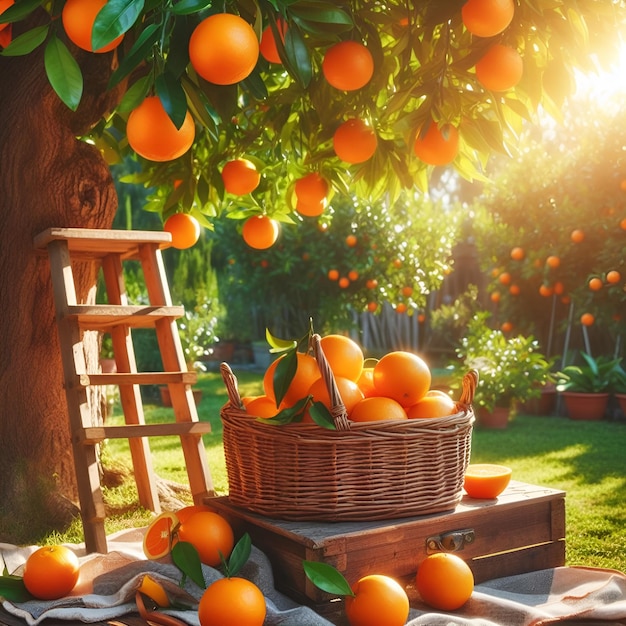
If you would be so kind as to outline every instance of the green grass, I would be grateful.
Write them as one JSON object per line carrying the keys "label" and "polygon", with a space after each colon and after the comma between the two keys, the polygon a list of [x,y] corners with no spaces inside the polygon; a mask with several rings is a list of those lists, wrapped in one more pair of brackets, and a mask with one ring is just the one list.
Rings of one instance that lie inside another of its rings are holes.
{"label": "green grass", "polygon": [[[626,465],[624,452],[626,441],[626,421],[579,422],[560,417],[540,417],[520,415],[514,418],[504,431],[474,430],[472,449],[472,462],[492,462],[510,465],[515,480],[566,491],[567,564],[611,568],[626,572],[626,552],[622,549],[626,542]],[[228,493],[221,439],[220,409],[227,400],[226,391],[219,373],[207,373],[199,377],[198,387],[203,390],[203,398],[198,408],[200,418],[211,422],[214,431],[204,438],[210,470],[218,493]],[[133,504],[137,498],[131,478],[119,487],[106,489],[105,495],[109,512],[107,532],[147,523],[151,515]],[[177,438],[150,439],[155,470],[158,475],[187,485],[184,462]],[[261,375],[249,372],[238,372],[240,395],[256,395],[262,391]],[[106,444],[107,459],[121,459],[130,468],[127,442],[117,439]],[[163,421],[171,418],[171,410],[155,405],[145,405],[147,421]],[[64,540],[72,541],[81,540],[81,527],[78,523]]]}

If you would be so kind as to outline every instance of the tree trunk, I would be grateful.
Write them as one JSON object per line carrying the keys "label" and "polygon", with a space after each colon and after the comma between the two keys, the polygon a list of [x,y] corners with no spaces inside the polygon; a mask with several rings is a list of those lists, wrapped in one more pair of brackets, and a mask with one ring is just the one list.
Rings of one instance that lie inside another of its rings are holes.
{"label": "tree trunk", "polygon": [[[54,527],[60,512],[68,511],[58,503],[76,499],[76,488],[48,258],[34,253],[33,237],[48,227],[106,228],[111,226],[117,207],[117,198],[109,169],[96,148],[76,139],[98,121],[120,97],[121,89],[113,93],[105,92],[114,56],[83,53],[78,58],[85,81],[84,96],[78,111],[74,113],[65,107],[50,87],[45,74],[42,48],[26,57],[0,57],[0,302],[2,306],[0,320],[0,540],[16,540],[12,532],[32,526],[36,517],[42,522],[36,530]],[[75,268],[77,296],[81,302],[94,301],[97,272],[93,264],[82,263]],[[91,359],[98,357],[94,343]]]}

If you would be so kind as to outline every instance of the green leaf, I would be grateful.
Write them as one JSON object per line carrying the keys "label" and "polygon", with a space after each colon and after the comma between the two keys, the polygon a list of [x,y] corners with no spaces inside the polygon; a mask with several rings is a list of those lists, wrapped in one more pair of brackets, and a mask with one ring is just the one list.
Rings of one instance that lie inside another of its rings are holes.
{"label": "green leaf", "polygon": [[353,27],[353,21],[350,15],[338,7],[334,3],[326,2],[309,1],[311,2],[299,2],[290,6],[290,16],[297,17],[306,22],[314,22],[326,24],[333,24]]}
{"label": "green leaf", "polygon": [[203,575],[201,561],[197,550],[190,542],[178,541],[173,547],[171,553],[172,559],[174,563],[181,571],[184,575],[188,577],[202,589],[206,588],[206,583]]}
{"label": "green leaf", "polygon": [[312,403],[309,409],[309,413],[314,422],[318,425],[329,430],[336,430],[336,426],[331,414],[327,407],[321,402],[317,401]]}
{"label": "green leaf", "polygon": [[158,76],[155,82],[156,92],[160,99],[165,110],[178,130],[184,123],[187,111],[187,103],[185,93],[180,81],[167,72]]}
{"label": "green leaf", "polygon": [[272,335],[267,327],[265,333],[267,342],[272,348],[271,352],[280,352],[295,348],[297,344],[296,341],[292,340],[281,339]]}
{"label": "green leaf", "polygon": [[345,596],[353,596],[355,595],[345,577],[331,565],[321,562],[305,561],[303,563],[303,568],[306,575],[313,584],[321,590],[334,595]]}
{"label": "green leaf", "polygon": [[313,73],[311,60],[308,48],[299,29],[292,27],[286,30],[284,43],[287,60],[286,67],[290,73],[300,84],[304,88],[308,87],[312,78]]}
{"label": "green leaf", "polygon": [[208,8],[212,5],[212,0],[181,0],[173,4],[171,8],[172,13],[179,15],[186,15],[198,12]]}
{"label": "green leaf", "polygon": [[297,371],[297,353],[295,349],[286,352],[283,358],[280,359],[275,369],[273,379],[273,385],[277,407],[281,403]]}
{"label": "green leaf", "polygon": [[159,39],[160,30],[158,25],[154,24],[150,24],[142,31],[128,53],[121,61],[118,68],[113,73],[109,81],[109,89],[118,84],[121,80],[127,76],[148,57],[149,52]]}
{"label": "green leaf", "polygon": [[99,50],[129,30],[134,24],[144,8],[144,0],[108,0],[96,17],[92,32],[92,46],[94,50]]}
{"label": "green leaf", "polygon": [[150,76],[145,76],[132,85],[126,92],[118,108],[119,113],[131,112],[134,109],[141,103],[148,93],[152,84],[152,80]]}
{"label": "green leaf", "polygon": [[31,12],[42,4],[42,0],[24,0],[14,4],[9,8],[2,12],[2,23],[12,23],[20,21],[27,17]]}
{"label": "green leaf", "polygon": [[54,90],[67,107],[73,111],[78,108],[83,92],[83,79],[80,67],[63,42],[54,33],[45,48],[44,62],[47,75],[50,83]]}
{"label": "green leaf", "polygon": [[299,400],[293,406],[280,410],[274,417],[268,418],[257,418],[258,422],[266,424],[281,425],[302,421],[304,411],[312,396],[308,396]]}
{"label": "green leaf", "polygon": [[0,598],[15,602],[24,602],[32,599],[33,597],[27,590],[21,577],[4,573],[0,578]]}
{"label": "green leaf", "polygon": [[245,533],[239,540],[234,547],[228,560],[227,573],[228,576],[235,576],[241,569],[249,559],[251,552],[252,544],[251,539],[248,533]]}
{"label": "green leaf", "polygon": [[39,26],[27,31],[13,40],[0,54],[3,56],[20,56],[29,54],[45,41],[49,29],[49,25]]}

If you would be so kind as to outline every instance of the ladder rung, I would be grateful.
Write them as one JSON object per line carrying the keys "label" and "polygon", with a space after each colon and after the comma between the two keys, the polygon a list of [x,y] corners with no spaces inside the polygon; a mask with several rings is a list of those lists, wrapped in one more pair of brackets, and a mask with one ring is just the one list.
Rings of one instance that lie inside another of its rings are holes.
{"label": "ladder rung", "polygon": [[103,229],[60,228],[50,228],[36,236],[34,240],[35,249],[45,250],[46,246],[53,241],[58,240],[67,241],[68,248],[73,257],[81,260],[102,258],[111,254],[117,254],[126,259],[138,259],[140,245],[155,244],[161,249],[171,247],[171,236],[168,232],[154,231],[130,231]]}
{"label": "ladder rung", "polygon": [[71,305],[67,307],[66,316],[71,317],[76,317],[82,327],[94,330],[104,330],[117,326],[124,325],[134,328],[147,328],[154,327],[156,320],[167,318],[175,319],[184,316],[184,306],[133,306],[111,305]]}
{"label": "ladder rung", "polygon": [[94,445],[106,439],[128,439],[136,437],[174,436],[189,435],[203,435],[211,432],[211,424],[208,422],[177,422],[175,423],[151,424],[135,424],[115,426],[88,427],[79,432],[76,436],[81,443],[88,445]]}
{"label": "ladder rung", "polygon": [[126,384],[149,385],[163,385],[171,383],[179,383],[192,385],[197,382],[197,372],[183,371],[176,372],[154,372],[126,373],[122,372],[101,374],[85,374],[79,375],[79,384],[85,387],[99,385],[121,385]]}

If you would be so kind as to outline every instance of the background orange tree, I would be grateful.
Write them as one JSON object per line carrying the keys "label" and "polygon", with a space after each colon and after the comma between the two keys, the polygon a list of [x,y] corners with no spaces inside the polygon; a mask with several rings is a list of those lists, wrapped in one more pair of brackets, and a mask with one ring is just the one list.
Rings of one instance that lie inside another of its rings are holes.
{"label": "background orange tree", "polygon": [[[307,171],[318,170],[333,184],[334,192],[364,199],[363,206],[392,205],[403,189],[427,191],[431,167],[413,154],[414,140],[433,123],[447,125],[445,134],[459,136],[459,151],[453,166],[466,179],[480,180],[489,154],[512,151],[520,130],[539,105],[556,110],[573,87],[572,67],[592,68],[589,52],[596,51],[603,62],[613,60],[624,7],[609,0],[556,1],[518,0],[510,26],[496,37],[475,37],[463,26],[462,1],[410,3],[394,0],[379,4],[364,1],[328,2],[321,0],[241,0],[217,4],[207,0],[110,0],[97,16],[90,48],[97,49],[124,38],[114,51],[96,54],[79,48],[68,38],[61,11],[69,2],[54,0],[18,0],[2,14],[0,70],[0,297],[4,310],[0,328],[0,513],[14,525],[37,514],[49,524],[62,523],[75,490],[47,260],[33,253],[32,238],[48,226],[110,227],[116,212],[116,193],[107,163],[130,152],[126,135],[127,116],[148,96],[156,93],[173,121],[180,126],[189,111],[195,123],[195,140],[191,149],[173,161],[155,162],[137,157],[141,172],[134,178],[156,190],[146,208],[166,216],[180,210],[192,213],[208,229],[218,214],[238,216],[266,213],[286,224],[293,222],[293,182]],[[196,26],[208,15],[224,11],[239,15],[253,27],[257,39],[281,20],[287,25],[284,45],[278,45],[281,63],[269,63],[259,56],[250,75],[235,84],[217,85],[199,77],[189,61],[189,40]],[[347,92],[329,85],[320,69],[326,51],[331,45],[346,38],[364,43],[373,56],[374,76],[362,88]],[[473,67],[495,42],[517,49],[523,60],[523,76],[515,89],[495,93],[483,87]],[[332,137],[339,124],[352,116],[366,120],[377,135],[377,150],[370,160],[351,166],[336,157]],[[219,170],[226,161],[244,155],[253,160],[262,175],[259,188],[242,198],[225,195]],[[85,302],[94,298],[96,279],[93,266],[78,269],[78,297]]]}

